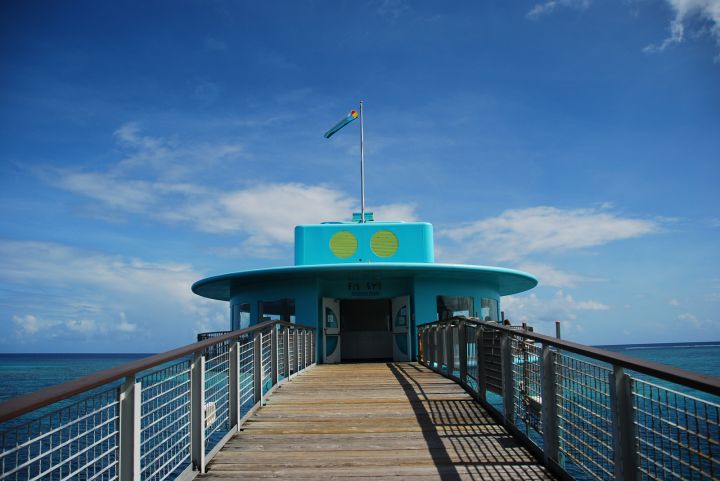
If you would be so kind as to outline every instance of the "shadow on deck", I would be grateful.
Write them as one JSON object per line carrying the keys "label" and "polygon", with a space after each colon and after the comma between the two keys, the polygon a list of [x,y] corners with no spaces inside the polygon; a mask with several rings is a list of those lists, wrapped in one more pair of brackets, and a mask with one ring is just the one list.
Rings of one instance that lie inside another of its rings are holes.
{"label": "shadow on deck", "polygon": [[198,478],[203,480],[280,478],[287,479],[311,479],[448,480],[513,479],[536,480],[555,479],[532,455],[470,397],[460,386],[420,365],[411,363],[365,363],[359,364],[319,365],[280,387],[269,399],[267,405],[256,412],[208,465],[208,473]]}

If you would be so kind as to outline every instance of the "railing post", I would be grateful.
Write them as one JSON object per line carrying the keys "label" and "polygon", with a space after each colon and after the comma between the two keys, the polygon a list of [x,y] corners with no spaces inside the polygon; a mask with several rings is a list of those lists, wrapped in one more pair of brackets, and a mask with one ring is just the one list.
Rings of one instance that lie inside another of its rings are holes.
{"label": "railing post", "polygon": [[633,415],[632,381],[621,366],[613,365],[613,372],[610,382],[610,399],[612,422],[614,462],[614,477],[618,480],[628,481],[638,479],[637,447],[635,441],[635,427]]}
{"label": "railing post", "polygon": [[283,330],[284,356],[284,363],[283,370],[285,378],[288,379],[290,376],[290,328],[284,325]]}
{"label": "railing post", "polygon": [[501,353],[502,390],[503,394],[503,402],[505,419],[506,423],[510,425],[514,424],[514,391],[512,365],[512,352],[511,335],[504,330],[501,335],[500,347]]}
{"label": "railing post", "polygon": [[273,324],[271,331],[271,354],[270,358],[271,366],[271,385],[274,386],[278,383],[278,355],[279,357],[278,348],[278,326]]}
{"label": "railing post", "polygon": [[299,331],[296,327],[295,331],[295,335],[293,337],[294,341],[295,363],[294,369],[297,374],[300,370],[300,348],[299,350],[300,342],[299,335]]}
{"label": "railing post", "polygon": [[263,371],[262,360],[262,332],[256,332],[253,338],[253,376],[254,398],[255,403],[261,402],[263,397],[262,388],[262,375]]}
{"label": "railing post", "polygon": [[432,360],[432,352],[431,333],[431,329],[423,328],[424,343],[423,350],[423,361],[424,365],[429,367]]}
{"label": "railing post", "polygon": [[311,364],[310,361],[309,345],[310,339],[310,331],[306,329],[305,332],[305,367],[306,368]]}
{"label": "railing post", "polygon": [[458,325],[458,338],[459,360],[459,372],[461,384],[467,384],[467,347],[466,324],[464,321],[460,321]]}
{"label": "railing post", "polygon": [[193,469],[201,473],[205,473],[205,377],[205,358],[202,352],[195,352],[193,358],[191,365],[191,454]]}
{"label": "railing post", "polygon": [[306,340],[305,335],[305,331],[303,328],[300,332],[300,347],[299,352],[303,353],[302,354],[301,361],[299,365],[299,370],[305,369],[306,361],[305,356],[306,358],[305,343]]}
{"label": "railing post", "polygon": [[448,373],[448,377],[453,377],[453,367],[454,357],[453,342],[452,323],[450,320],[445,326],[445,361],[447,368]]}
{"label": "railing post", "polygon": [[438,325],[433,326],[433,360],[435,364],[438,371],[441,371],[442,363],[442,359],[440,354],[442,334],[440,329]]}
{"label": "railing post", "polygon": [[141,479],[140,451],[141,447],[141,383],[137,382],[134,375],[126,378],[120,389],[120,413],[119,468],[120,479],[137,481]]}
{"label": "railing post", "polygon": [[476,338],[477,383],[478,385],[477,389],[478,399],[484,401],[486,400],[486,394],[487,386],[484,340],[484,327],[480,325],[477,327]]}
{"label": "railing post", "polygon": [[239,342],[235,341],[231,341],[229,352],[229,422],[231,429],[235,426],[239,427],[239,421],[241,418],[240,412],[239,389],[239,367],[240,363],[239,358],[240,355]]}
{"label": "railing post", "polygon": [[555,352],[551,349],[549,345],[543,344],[542,349],[542,372],[541,397],[542,401],[541,408],[541,413],[543,432],[543,448],[546,466],[550,460],[558,462],[558,440],[559,438],[558,429],[556,385]]}

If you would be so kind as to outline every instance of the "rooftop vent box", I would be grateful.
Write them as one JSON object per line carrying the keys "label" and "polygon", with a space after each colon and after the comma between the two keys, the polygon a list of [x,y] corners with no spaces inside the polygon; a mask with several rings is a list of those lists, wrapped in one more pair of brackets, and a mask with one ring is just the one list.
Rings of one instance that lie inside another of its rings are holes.
{"label": "rooftop vent box", "polygon": [[365,212],[366,223],[359,223],[359,213],[355,222],[300,225],[295,227],[295,265],[306,265],[378,262],[434,263],[433,238],[432,225],[428,223],[404,222],[374,222],[371,213]]}

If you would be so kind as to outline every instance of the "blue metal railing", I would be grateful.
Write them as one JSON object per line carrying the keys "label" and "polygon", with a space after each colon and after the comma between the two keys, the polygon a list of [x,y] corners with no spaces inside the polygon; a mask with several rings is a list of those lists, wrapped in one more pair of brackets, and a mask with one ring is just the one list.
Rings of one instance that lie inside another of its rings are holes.
{"label": "blue metal railing", "polygon": [[[198,473],[203,473],[208,462],[241,426],[245,420],[279,384],[314,364],[315,329],[279,321],[270,321],[239,331],[216,333],[201,342],[104,371],[8,401],[0,405],[0,480],[134,480],[164,480],[191,479]],[[291,337],[305,340],[302,345],[290,341]],[[286,361],[292,358],[300,361],[291,367]]]}
{"label": "blue metal railing", "polygon": [[550,467],[560,474],[576,479],[610,480],[615,479],[720,480],[720,378],[702,375],[606,351],[475,319],[454,318],[418,326],[421,363],[460,383],[513,433],[521,439]]}

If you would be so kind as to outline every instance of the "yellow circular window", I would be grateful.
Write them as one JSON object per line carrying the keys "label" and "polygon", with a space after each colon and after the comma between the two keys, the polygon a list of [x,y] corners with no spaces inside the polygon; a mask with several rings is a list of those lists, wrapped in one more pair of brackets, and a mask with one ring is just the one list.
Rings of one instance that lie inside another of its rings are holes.
{"label": "yellow circular window", "polygon": [[378,257],[389,257],[394,255],[398,248],[399,242],[397,236],[389,230],[381,230],[374,234],[371,239],[371,249]]}
{"label": "yellow circular window", "polygon": [[334,255],[340,258],[347,258],[353,255],[357,249],[358,243],[357,239],[353,234],[348,231],[340,231],[335,233],[330,240],[330,249]]}

